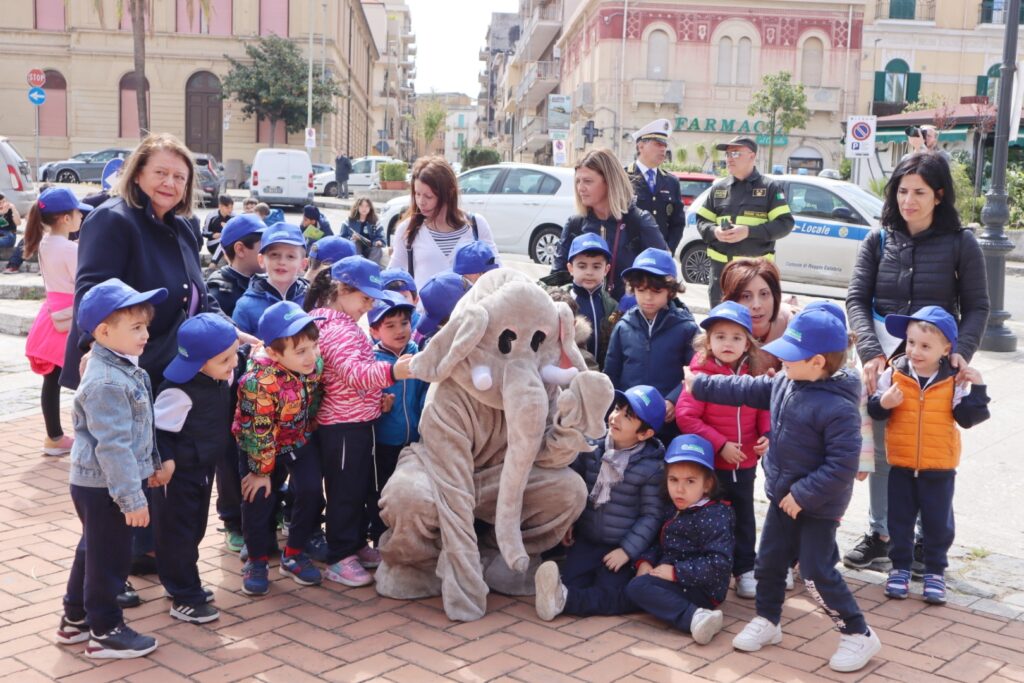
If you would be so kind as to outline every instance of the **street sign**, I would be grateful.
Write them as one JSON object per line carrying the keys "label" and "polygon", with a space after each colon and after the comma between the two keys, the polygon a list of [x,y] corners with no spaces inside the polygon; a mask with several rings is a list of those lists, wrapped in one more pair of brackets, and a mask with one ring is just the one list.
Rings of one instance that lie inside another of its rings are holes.
{"label": "street sign", "polygon": [[311,149],[316,147],[316,131],[314,127],[309,127],[305,129],[305,148]]}
{"label": "street sign", "polygon": [[550,139],[554,140],[558,140],[567,141],[569,137],[569,129],[549,129],[549,135]]}
{"label": "street sign", "polygon": [[588,120],[582,131],[584,137],[587,143],[593,143],[596,136],[600,134],[600,130],[596,128],[593,120]]}
{"label": "street sign", "polygon": [[845,158],[864,158],[872,156],[875,151],[875,139],[877,116],[849,116],[847,124]]}
{"label": "street sign", "polygon": [[28,92],[28,98],[33,105],[38,106],[42,105],[46,99],[46,94],[42,87],[31,87]]}
{"label": "street sign", "polygon": [[565,165],[567,161],[567,141],[560,139],[553,139],[552,144],[553,150],[552,159],[554,166],[560,166]]}
{"label": "street sign", "polygon": [[123,167],[124,159],[120,158],[114,158],[106,162],[101,174],[101,188],[104,190],[110,190],[117,178],[119,170]]}
{"label": "street sign", "polygon": [[45,85],[46,79],[45,72],[40,69],[32,69],[27,73],[27,77],[26,79],[29,86],[34,87],[41,87]]}

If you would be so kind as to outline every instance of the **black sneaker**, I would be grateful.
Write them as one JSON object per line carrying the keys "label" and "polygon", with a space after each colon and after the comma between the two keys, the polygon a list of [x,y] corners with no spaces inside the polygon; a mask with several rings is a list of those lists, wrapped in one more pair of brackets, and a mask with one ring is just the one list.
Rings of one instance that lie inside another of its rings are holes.
{"label": "black sneaker", "polygon": [[86,656],[97,659],[127,659],[141,657],[147,655],[156,649],[157,641],[152,637],[139,634],[126,625],[122,624],[104,634],[98,634],[90,631],[90,638],[85,651]]}
{"label": "black sneaker", "polygon": [[891,545],[891,541],[882,541],[877,531],[863,536],[860,542],[843,557],[843,564],[849,568],[863,569],[868,568],[880,570],[886,570],[892,567],[888,555]]}
{"label": "black sneaker", "polygon": [[[209,603],[214,601],[215,597],[213,590],[207,586],[203,586],[202,590],[205,597],[205,602]],[[165,588],[163,596],[166,599],[173,599],[173,597]]]}
{"label": "black sneaker", "polygon": [[913,550],[913,558],[910,569],[911,573],[911,578],[914,580],[923,580],[925,572],[925,567],[923,559],[923,543],[920,541],[916,541]]}
{"label": "black sneaker", "polygon": [[80,643],[89,640],[89,629],[84,619],[77,621],[70,620],[66,615],[62,615],[59,628],[55,638],[57,642],[64,645],[68,645]]}
{"label": "black sneaker", "polygon": [[126,581],[124,587],[124,591],[116,596],[117,605],[122,609],[134,608],[140,606],[142,602],[140,597],[130,582]]}
{"label": "black sneaker", "polygon": [[198,605],[190,605],[174,603],[169,612],[171,617],[187,622],[197,624],[207,623],[215,620],[219,618],[219,612],[209,604],[205,603]]}

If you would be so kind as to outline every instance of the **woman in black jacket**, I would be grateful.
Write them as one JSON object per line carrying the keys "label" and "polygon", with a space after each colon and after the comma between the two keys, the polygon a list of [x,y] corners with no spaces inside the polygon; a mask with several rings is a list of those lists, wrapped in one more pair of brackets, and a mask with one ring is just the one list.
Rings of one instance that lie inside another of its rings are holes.
{"label": "woman in black jacket", "polygon": [[[949,164],[944,157],[931,151],[911,155],[899,163],[886,187],[881,230],[870,233],[860,247],[846,302],[850,325],[857,337],[857,352],[863,364],[862,378],[868,394],[872,394],[889,357],[898,350],[901,341],[886,334],[882,320],[889,314],[909,315],[926,305],[941,306],[958,320],[958,341],[950,362],[954,368],[966,367],[978,346],[987,322],[990,307],[983,254],[972,231],[962,226],[955,206],[955,196]],[[884,569],[888,563],[887,494],[888,465],[885,458],[884,423],[874,422],[875,469],[870,478],[870,531],[843,559],[845,565],[862,568],[874,565]]]}

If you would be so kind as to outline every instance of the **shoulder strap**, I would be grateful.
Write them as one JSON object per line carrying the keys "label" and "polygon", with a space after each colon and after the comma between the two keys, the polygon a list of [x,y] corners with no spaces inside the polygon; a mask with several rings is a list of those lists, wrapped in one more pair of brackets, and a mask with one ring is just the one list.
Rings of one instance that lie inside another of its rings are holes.
{"label": "shoulder strap", "polygon": [[473,238],[474,241],[479,241],[479,236],[478,227],[476,215],[473,213],[466,213],[469,218],[471,227],[472,228]]}

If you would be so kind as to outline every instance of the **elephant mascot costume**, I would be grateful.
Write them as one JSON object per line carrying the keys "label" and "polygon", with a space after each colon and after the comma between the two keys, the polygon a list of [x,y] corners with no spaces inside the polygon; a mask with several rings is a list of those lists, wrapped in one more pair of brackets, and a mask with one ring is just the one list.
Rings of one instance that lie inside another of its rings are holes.
{"label": "elephant mascot costume", "polygon": [[[533,577],[541,552],[555,546],[584,509],[587,492],[582,478],[568,467],[580,452],[594,450],[586,439],[596,439],[605,433],[604,418],[613,399],[613,387],[605,375],[587,370],[574,340],[574,317],[566,303],[554,303],[542,288],[518,271],[499,269],[484,274],[459,302],[447,323],[412,362],[414,376],[432,383],[420,423],[421,440],[404,449],[380,499],[381,517],[389,528],[380,541],[382,562],[376,573],[377,593],[391,598],[412,599],[442,595],[445,612],[451,620],[472,621],[485,615],[488,590],[513,595],[533,594]],[[478,540],[474,521],[486,522],[487,530]]]}

